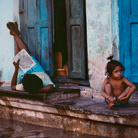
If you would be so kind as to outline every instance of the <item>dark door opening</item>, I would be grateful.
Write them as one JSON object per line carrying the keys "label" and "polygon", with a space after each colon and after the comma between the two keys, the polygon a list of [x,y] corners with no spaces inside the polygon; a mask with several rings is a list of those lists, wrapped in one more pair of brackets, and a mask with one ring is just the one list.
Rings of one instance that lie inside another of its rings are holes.
{"label": "dark door opening", "polygon": [[85,0],[76,1],[68,0],[55,0],[53,1],[54,7],[54,36],[54,58],[55,64],[54,62],[55,68],[55,75],[54,80],[59,81],[64,83],[69,82],[71,82],[81,84],[89,84],[88,82],[87,61],[87,55],[86,34],[86,27],[85,20],[86,22],[85,15]]}
{"label": "dark door opening", "polygon": [[54,59],[55,63],[55,75],[63,75],[68,76],[68,56],[67,47],[66,32],[67,34],[66,29],[66,9],[65,0],[54,0],[54,53],[55,61]]}

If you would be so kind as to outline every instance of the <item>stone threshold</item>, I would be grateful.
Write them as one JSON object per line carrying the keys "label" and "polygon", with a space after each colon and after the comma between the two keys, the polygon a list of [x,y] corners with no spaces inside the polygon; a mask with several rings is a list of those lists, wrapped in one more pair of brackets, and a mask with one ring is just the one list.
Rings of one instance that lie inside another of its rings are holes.
{"label": "stone threshold", "polygon": [[64,88],[57,87],[52,90],[51,92],[41,93],[37,93],[29,94],[28,92],[16,91],[11,89],[10,86],[5,86],[7,87],[0,87],[0,96],[6,96],[19,98],[32,99],[40,101],[43,101],[44,103],[48,103],[52,102],[57,101],[68,99],[79,97],[80,97],[80,90],[79,88],[75,89],[70,88],[70,89],[64,87]]}
{"label": "stone threshold", "polygon": [[[131,138],[132,137],[138,136],[138,103],[136,102],[131,102],[128,107],[118,108],[113,109],[115,110],[109,110],[103,99],[99,99],[84,97],[79,97],[68,99],[50,102],[44,103],[42,94],[38,94],[39,96],[35,95],[36,99],[31,97],[27,98],[23,97],[20,98],[15,96],[15,91],[13,91],[12,96],[10,95],[6,95],[2,94],[0,97],[0,117],[2,118],[6,118],[25,122],[29,123],[43,126],[59,128],[67,130],[75,131],[89,134],[102,136],[109,137],[118,137],[123,136],[127,137],[128,134]],[[8,93],[7,90],[8,89],[0,88],[0,91],[4,91],[1,93]],[[26,93],[22,93],[22,95],[25,94],[29,96],[30,94]],[[40,96],[42,98],[37,98]],[[122,133],[119,132],[122,131]]]}

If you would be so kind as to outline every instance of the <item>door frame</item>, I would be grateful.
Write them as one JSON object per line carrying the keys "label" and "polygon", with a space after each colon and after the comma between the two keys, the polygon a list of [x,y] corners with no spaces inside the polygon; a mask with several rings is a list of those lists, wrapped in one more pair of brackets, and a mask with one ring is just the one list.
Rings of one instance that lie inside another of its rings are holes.
{"label": "door frame", "polygon": [[[71,5],[71,0],[65,0],[66,2],[66,20],[67,38],[68,56],[68,60],[69,68],[68,66],[69,71],[69,75],[71,78],[84,79],[84,81],[87,77],[87,72],[88,68],[87,61],[87,45],[86,40],[87,42],[86,36],[87,32],[86,31],[86,0],[80,0],[80,3],[77,4],[80,4],[80,9],[78,8],[80,11],[78,12],[82,14],[73,15],[71,14],[73,9],[71,8],[72,4]],[[78,34],[78,36],[78,37],[74,37],[74,33],[75,34]],[[78,58],[75,57],[77,57],[76,55],[78,54]],[[77,64],[78,66],[75,65]],[[80,39],[78,38],[80,37]],[[74,63],[73,61],[74,59]],[[80,33],[80,36],[79,35]],[[76,54],[73,54],[74,53]]]}

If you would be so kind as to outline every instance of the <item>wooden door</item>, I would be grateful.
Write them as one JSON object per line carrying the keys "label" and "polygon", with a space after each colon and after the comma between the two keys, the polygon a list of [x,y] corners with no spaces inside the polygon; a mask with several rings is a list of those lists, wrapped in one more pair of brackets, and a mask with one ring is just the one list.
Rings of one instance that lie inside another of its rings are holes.
{"label": "wooden door", "polygon": [[66,0],[66,9],[67,33],[67,38],[68,56],[68,63],[69,73],[69,77],[72,78],[86,79],[86,43],[85,43],[86,41],[85,36],[86,38],[85,21],[85,0]]}
{"label": "wooden door", "polygon": [[21,33],[21,37],[28,46],[29,49],[31,53],[40,63],[46,72],[51,75],[52,77],[54,73],[53,54],[53,40],[52,33],[53,35],[52,28],[52,1],[50,0],[20,0],[20,19]]}
{"label": "wooden door", "polygon": [[125,76],[131,81],[135,83],[138,83],[138,0],[121,0],[122,1],[119,1],[120,8],[119,6],[120,12],[120,48],[120,52],[121,60],[123,63],[126,69],[124,73]]}

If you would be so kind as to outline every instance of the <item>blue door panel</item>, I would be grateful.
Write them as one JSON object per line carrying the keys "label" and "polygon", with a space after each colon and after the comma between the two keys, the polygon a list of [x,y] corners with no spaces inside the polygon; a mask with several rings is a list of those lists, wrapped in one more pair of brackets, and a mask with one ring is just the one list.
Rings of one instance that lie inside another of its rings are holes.
{"label": "blue door panel", "polygon": [[[22,3],[23,10],[22,8],[23,12],[24,10],[23,14],[19,14],[22,16],[20,16],[21,22],[21,36],[24,41],[28,47],[30,51],[32,56],[36,57],[35,52],[37,40],[37,35],[33,35],[36,34],[36,28],[37,30],[36,21],[36,14],[35,16],[36,10],[36,0],[23,0]],[[21,4],[21,1],[20,2]]]}
{"label": "blue door panel", "polygon": [[48,0],[40,0],[40,20],[48,20]]}
{"label": "blue door panel", "polygon": [[35,57],[35,47],[34,47],[36,44],[36,39],[34,39],[34,34],[36,34],[36,28],[35,27],[31,27],[29,28],[28,26],[27,32],[28,36],[27,40],[28,38],[28,42],[27,46],[28,44],[30,51],[31,49],[31,55]]}
{"label": "blue door panel", "polygon": [[40,39],[41,43],[40,42],[41,46],[41,64],[44,68],[45,70],[49,70],[49,63],[50,65],[49,60],[49,52],[48,37],[48,28],[41,28],[40,33],[42,34],[40,35],[41,41]]}
{"label": "blue door panel", "polygon": [[23,14],[20,14],[21,24],[21,36],[25,42],[28,46],[31,53],[40,63],[46,72],[50,74],[50,76],[53,76],[54,72],[53,53],[52,55],[53,48],[52,25],[52,1],[50,0],[20,0],[20,10],[24,10]]}
{"label": "blue door panel", "polygon": [[[24,0],[26,1],[25,4],[27,15],[27,20],[30,21],[36,21],[36,15],[35,17],[36,9],[36,0]],[[31,5],[31,6],[30,7],[30,5]]]}
{"label": "blue door panel", "polygon": [[138,0],[132,0],[130,1],[131,9],[131,13],[134,15],[138,15]]}
{"label": "blue door panel", "polygon": [[52,18],[51,13],[52,9],[51,5],[52,5],[50,0],[39,0],[38,3],[39,7],[38,5],[38,14],[37,18],[38,22],[38,46],[40,50],[40,53],[37,55],[41,55],[39,60],[44,69],[45,69],[52,77],[54,73],[53,54],[54,56],[52,49],[53,51],[52,44],[53,46],[52,31]]}
{"label": "blue door panel", "polygon": [[81,65],[82,67],[81,62],[81,56],[82,58],[81,51],[82,51],[80,46],[81,44],[80,45],[81,35],[80,37],[81,31],[80,32],[81,29],[79,25],[76,25],[75,27],[75,25],[71,27],[71,32],[72,32],[71,36],[72,44],[71,42],[72,50],[72,62],[71,60],[72,64],[72,72],[75,73],[81,74]]}
{"label": "blue door panel", "polygon": [[132,39],[131,37],[132,41],[132,45],[131,49],[132,53],[132,65],[130,66],[132,66],[131,70],[131,74],[137,74],[138,77],[138,24],[132,24]]}
{"label": "blue door panel", "polygon": [[86,45],[85,41],[86,41],[85,35],[86,37],[85,24],[85,0],[66,0],[66,13],[67,31],[67,38],[68,56],[69,73],[69,77],[72,78],[86,79]]}
{"label": "blue door panel", "polygon": [[120,2],[119,0],[120,17],[119,15],[120,21],[120,50],[121,50],[120,54],[121,58],[120,58],[124,65],[126,69],[124,73],[125,76],[131,81],[135,83],[138,83],[138,53],[137,55],[138,51],[138,9],[137,4],[138,6],[138,0],[121,0]]}

